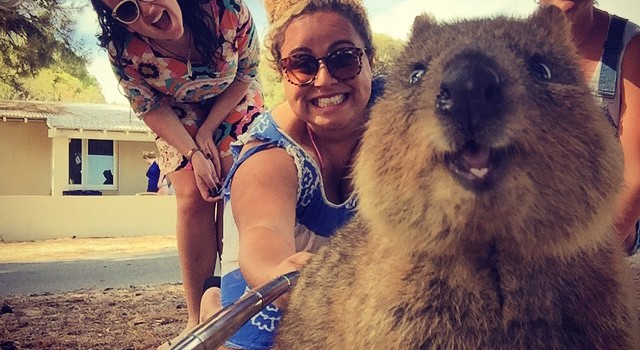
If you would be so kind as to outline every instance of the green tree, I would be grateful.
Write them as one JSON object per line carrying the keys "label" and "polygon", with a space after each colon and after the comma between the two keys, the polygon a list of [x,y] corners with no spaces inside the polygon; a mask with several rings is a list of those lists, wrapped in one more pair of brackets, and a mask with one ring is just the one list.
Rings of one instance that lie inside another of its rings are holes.
{"label": "green tree", "polygon": [[406,42],[394,38],[386,34],[380,33],[373,33],[373,40],[376,51],[374,74],[381,74],[385,73],[389,66],[394,62],[401,52]]}
{"label": "green tree", "polygon": [[275,65],[269,59],[270,54],[266,53],[266,50],[262,50],[260,57],[259,73],[258,74],[263,90],[265,101],[265,107],[268,109],[272,108],[284,101],[284,92],[280,75],[275,69]]}
{"label": "green tree", "polygon": [[104,98],[97,84],[93,85],[88,85],[79,78],[60,69],[45,68],[40,70],[36,77],[26,80],[23,85],[33,99],[38,100],[43,100],[73,102],[105,103]]}
{"label": "green tree", "polygon": [[[84,4],[76,6],[74,0],[27,0],[15,7],[9,8],[0,7],[0,85],[0,99],[56,99],[55,96],[44,96],[40,93],[47,88],[38,85],[48,81],[37,75],[45,68],[58,72],[61,76],[56,81],[70,81],[69,75],[81,82],[80,89],[86,89],[90,100],[95,100],[92,89],[98,89],[98,83],[86,70],[87,58],[80,44],[74,40],[74,21],[73,16]],[[86,92],[72,95],[77,99]],[[69,96],[66,92],[59,97]],[[77,82],[72,85],[77,87]],[[50,83],[54,83],[53,78]]]}

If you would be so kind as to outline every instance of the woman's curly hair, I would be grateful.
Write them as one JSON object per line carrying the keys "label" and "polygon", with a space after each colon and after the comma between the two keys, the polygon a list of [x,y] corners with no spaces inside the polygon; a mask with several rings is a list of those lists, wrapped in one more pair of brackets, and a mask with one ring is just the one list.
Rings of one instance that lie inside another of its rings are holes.
{"label": "woman's curly hair", "polygon": [[284,39],[284,33],[291,22],[302,15],[324,11],[338,13],[347,19],[352,25],[363,41],[368,57],[375,57],[375,49],[373,44],[372,33],[366,10],[362,4],[362,0],[265,0],[265,6],[270,24],[270,29],[266,38],[266,45],[271,55],[270,59],[271,63],[276,70],[280,71],[278,63],[282,57],[281,49]]}
{"label": "woman's curly hair", "polygon": [[[200,54],[205,64],[211,66],[215,65],[215,59],[221,59],[221,53],[219,49],[222,45],[224,40],[218,33],[218,29],[209,12],[202,8],[209,5],[210,0],[177,0],[182,12],[183,19],[183,23],[189,27],[193,33],[215,33],[212,35],[194,35],[193,38],[196,49]],[[91,0],[93,7],[97,14],[101,32],[97,37],[100,46],[108,50],[111,44],[115,49],[115,59],[117,63],[121,60],[127,36],[131,34],[122,23],[116,20],[112,16],[112,9],[101,0]],[[139,35],[133,32],[133,35]]]}

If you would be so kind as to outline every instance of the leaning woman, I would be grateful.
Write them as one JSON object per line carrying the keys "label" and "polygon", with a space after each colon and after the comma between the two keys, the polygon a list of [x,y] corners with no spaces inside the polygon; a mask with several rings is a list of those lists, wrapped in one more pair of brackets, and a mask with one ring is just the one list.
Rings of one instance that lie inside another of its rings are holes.
{"label": "leaning woman", "polygon": [[242,0],[224,1],[190,0],[92,0],[102,31],[98,36],[100,46],[107,49],[114,72],[133,109],[157,136],[156,141],[159,152],[158,163],[163,173],[167,174],[175,192],[177,203],[177,241],[188,313],[187,332],[197,325],[204,280],[213,275],[217,257],[221,252],[221,232],[217,229],[214,213],[221,183],[232,162],[228,145],[245,131],[256,115],[262,111],[263,99],[256,77],[258,64],[259,46],[256,30],[249,10]]}

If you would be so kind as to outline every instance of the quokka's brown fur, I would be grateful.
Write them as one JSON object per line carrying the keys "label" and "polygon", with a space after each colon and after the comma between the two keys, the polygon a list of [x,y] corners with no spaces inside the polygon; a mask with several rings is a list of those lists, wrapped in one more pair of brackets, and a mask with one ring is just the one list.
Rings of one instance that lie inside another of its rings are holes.
{"label": "quokka's brown fur", "polygon": [[[559,9],[551,8],[538,11],[526,20],[499,18],[440,24],[422,15],[415,20],[410,41],[389,75],[385,94],[373,109],[355,164],[354,179],[359,199],[359,217],[342,231],[303,269],[282,322],[277,341],[278,349],[638,349],[639,327],[632,292],[632,284],[619,242],[613,233],[612,220],[615,200],[622,183],[622,157],[616,133],[592,98],[582,78],[574,48],[570,47],[570,26]],[[488,164],[488,173],[477,172]],[[476,176],[468,171],[475,166]]]}

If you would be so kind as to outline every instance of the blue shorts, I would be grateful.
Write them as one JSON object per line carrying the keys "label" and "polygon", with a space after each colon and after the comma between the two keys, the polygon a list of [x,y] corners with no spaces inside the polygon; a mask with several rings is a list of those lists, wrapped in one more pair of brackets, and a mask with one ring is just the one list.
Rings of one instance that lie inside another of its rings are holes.
{"label": "blue shorts", "polygon": [[[282,315],[278,308],[274,305],[268,305],[248,321],[233,335],[228,340],[224,345],[229,348],[236,349],[265,350],[273,348],[275,339],[275,335]],[[225,307],[233,303],[250,290],[239,269],[230,272],[222,277],[222,306]]]}

